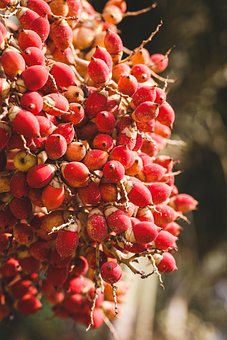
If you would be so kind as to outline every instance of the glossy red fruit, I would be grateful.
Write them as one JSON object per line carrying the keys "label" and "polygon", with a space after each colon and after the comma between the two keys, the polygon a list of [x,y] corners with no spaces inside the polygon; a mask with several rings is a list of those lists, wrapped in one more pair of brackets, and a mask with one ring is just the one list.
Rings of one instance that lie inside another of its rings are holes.
{"label": "glossy red fruit", "polygon": [[102,242],[105,240],[108,234],[108,229],[105,218],[103,214],[100,209],[96,208],[91,210],[88,216],[87,225],[87,233],[91,240],[93,240],[101,243]]}
{"label": "glossy red fruit", "polygon": [[46,18],[42,17],[39,17],[33,21],[32,22],[30,26],[30,29],[37,33],[40,37],[42,42],[44,43],[48,37],[50,32],[50,26],[49,22]]}
{"label": "glossy red fruit", "polygon": [[99,85],[105,83],[109,80],[110,74],[109,68],[105,62],[103,60],[95,58],[94,59],[93,57],[88,66],[88,74],[94,83],[95,85]]}
{"label": "glossy red fruit", "polygon": [[151,55],[150,58],[151,65],[150,66],[153,71],[157,73],[161,73],[162,72],[167,68],[168,64],[168,56],[164,56],[166,55],[156,53]]}
{"label": "glossy red fruit", "polygon": [[136,78],[132,75],[128,74],[124,74],[120,76],[118,82],[118,91],[126,95],[131,96],[136,92],[138,85]]}
{"label": "glossy red fruit", "polygon": [[93,55],[94,58],[100,59],[104,61],[107,65],[110,71],[112,71],[113,63],[111,56],[108,51],[104,48],[99,46],[96,46],[95,51]]}
{"label": "glossy red fruit", "polygon": [[44,66],[45,64],[45,58],[44,54],[42,50],[36,47],[28,47],[23,51],[22,55],[25,61],[27,66],[40,65]]}
{"label": "glossy red fruit", "polygon": [[86,165],[80,162],[73,161],[75,162],[64,163],[62,164],[61,169],[62,174],[64,178],[69,185],[73,187],[78,187],[86,185],[88,181],[90,172]]}
{"label": "glossy red fruit", "polygon": [[24,51],[26,48],[31,47],[36,47],[40,49],[42,49],[42,41],[40,37],[37,33],[32,30],[28,29],[29,30],[24,30],[19,33],[18,40],[18,44],[21,50]]}
{"label": "glossy red fruit", "polygon": [[107,152],[102,150],[94,149],[89,149],[84,159],[83,158],[83,162],[87,167],[90,171],[92,171],[100,169],[106,164],[108,157],[109,156]]}
{"label": "glossy red fruit", "polygon": [[57,86],[62,87],[68,87],[75,84],[75,75],[71,67],[63,63],[59,62],[55,62],[52,68],[50,73],[52,74],[55,79]]}
{"label": "glossy red fruit", "polygon": [[43,207],[44,205],[47,209],[48,210],[53,210],[58,208],[59,207],[60,207],[64,200],[65,196],[65,188],[62,182],[61,184],[57,179],[53,179],[43,190],[42,193],[42,197]]}
{"label": "glossy red fruit", "polygon": [[132,115],[133,119],[137,122],[141,122],[145,123],[148,122],[157,117],[159,111],[158,110],[158,104],[149,101],[145,101],[145,102],[140,103],[136,108]]}
{"label": "glossy red fruit", "polygon": [[156,260],[156,265],[160,273],[166,272],[170,272],[176,270],[177,270],[176,262],[174,258],[171,253],[165,252],[161,255],[161,259],[159,256]]}
{"label": "glossy red fruit", "polygon": [[175,118],[175,113],[172,107],[169,103],[165,102],[159,106],[159,112],[157,118],[157,119],[160,123],[169,127],[172,128]]}
{"label": "glossy red fruit", "polygon": [[42,305],[40,301],[32,294],[28,294],[30,293],[24,295],[17,301],[16,305],[16,309],[21,313],[25,315],[30,315],[35,313],[42,308]]}
{"label": "glossy red fruit", "polygon": [[124,145],[120,145],[115,147],[114,147],[110,153],[110,159],[113,160],[119,161],[125,168],[126,169],[130,167],[133,164],[134,160],[134,155],[130,149],[126,146]]}
{"label": "glossy red fruit", "polygon": [[55,116],[60,116],[64,114],[68,111],[69,107],[69,105],[68,101],[62,94],[58,93],[51,93],[43,97],[43,101],[44,105],[43,106],[43,110],[50,115]]}
{"label": "glossy red fruit", "polygon": [[60,20],[58,21],[57,21],[51,25],[51,37],[55,45],[59,50],[63,51],[70,47],[73,41],[73,33],[72,29],[69,25],[66,20]]}
{"label": "glossy red fruit", "polygon": [[156,225],[154,223],[144,221],[146,222],[139,222],[132,226],[132,228],[128,229],[126,232],[126,236],[127,240],[133,243],[144,244],[150,243],[151,242],[156,239],[156,238],[158,234],[158,229]]}
{"label": "glossy red fruit", "polygon": [[32,91],[33,92],[28,92],[22,95],[21,99],[20,100],[20,104],[23,109],[29,111],[35,115],[39,114],[41,111],[43,107],[43,101],[42,97],[38,92]]}
{"label": "glossy red fruit", "polygon": [[88,118],[92,119],[93,118],[101,111],[106,111],[107,107],[107,96],[101,93],[95,91],[90,94],[89,95],[85,102],[85,111],[88,116]]}
{"label": "glossy red fruit", "polygon": [[103,170],[103,175],[106,182],[111,183],[117,183],[121,181],[124,178],[125,172],[124,166],[118,161],[112,160],[113,161],[109,161],[104,165]]}
{"label": "glossy red fruit", "polygon": [[45,17],[51,15],[51,10],[47,2],[43,0],[27,0],[27,7],[32,10],[39,14],[41,17]]}
{"label": "glossy red fruit", "polygon": [[132,97],[134,105],[137,106],[143,102],[147,101],[154,102],[156,97],[156,93],[155,88],[154,86],[148,86],[142,85],[144,86],[139,87],[135,93],[134,93]]}
{"label": "glossy red fruit", "polygon": [[111,134],[115,126],[115,118],[113,114],[113,113],[106,111],[101,111],[96,115],[95,122],[97,127],[100,132],[107,133]]}
{"label": "glossy red fruit", "polygon": [[74,128],[72,123],[59,123],[55,131],[54,132],[55,134],[59,134],[63,136],[68,144],[69,144],[73,141],[75,134]]}
{"label": "glossy red fruit", "polygon": [[120,266],[116,263],[112,262],[105,262],[101,267],[101,275],[104,281],[110,284],[113,284],[119,281],[122,275],[122,270]]}
{"label": "glossy red fruit", "polygon": [[170,196],[172,188],[168,185],[164,183],[160,182],[156,182],[149,184],[147,187],[151,193],[153,202],[155,204],[159,204],[165,202]]}
{"label": "glossy red fruit", "polygon": [[160,205],[156,205],[155,209],[153,212],[154,217],[155,221],[156,224],[161,227],[165,227],[165,225],[171,222],[175,221],[178,216],[178,215],[175,210],[171,207],[165,204],[158,204]]}
{"label": "glossy red fruit", "polygon": [[61,230],[58,232],[56,240],[56,249],[60,256],[63,257],[68,257],[73,256],[78,245],[79,240],[79,236],[77,232],[72,230],[71,231],[69,226],[69,229]]}
{"label": "glossy red fruit", "polygon": [[36,117],[39,123],[40,129],[40,136],[43,137],[48,137],[56,128],[56,127],[47,117],[43,116],[41,116],[37,115]]}
{"label": "glossy red fruit", "polygon": [[128,181],[126,184],[126,189],[129,200],[134,204],[140,207],[142,207],[153,204],[152,203],[152,198],[151,194],[149,190],[143,183],[139,181],[133,182]]}
{"label": "glossy red fruit", "polygon": [[11,257],[12,258],[7,259],[3,264],[1,269],[1,273],[3,277],[11,277],[11,278],[17,275],[19,271],[19,263],[16,259]]}
{"label": "glossy red fruit", "polygon": [[80,188],[77,189],[78,196],[81,201],[84,204],[82,205],[87,205],[96,206],[100,203],[101,197],[99,186],[97,183],[91,181],[86,187]]}
{"label": "glossy red fruit", "polygon": [[131,221],[130,217],[126,215],[123,211],[115,207],[111,206],[110,206],[105,209],[105,216],[107,221],[108,227],[118,235],[123,233],[131,227]]}
{"label": "glossy red fruit", "polygon": [[6,48],[8,49],[5,49],[1,57],[1,62],[3,69],[5,73],[11,80],[13,79],[22,73],[25,69],[25,62],[21,54],[15,49],[11,48]]}
{"label": "glossy red fruit", "polygon": [[186,213],[190,211],[195,210],[198,204],[198,201],[196,200],[190,195],[183,193],[184,194],[179,194],[175,196],[171,199],[170,204],[175,210],[180,212],[182,213]]}
{"label": "glossy red fruit", "polygon": [[108,29],[106,32],[105,38],[104,39],[104,43],[105,47],[107,50],[111,55],[115,55],[120,54],[123,50],[123,44],[121,39],[119,35],[116,33]]}
{"label": "glossy red fruit", "polygon": [[162,250],[174,249],[177,247],[176,244],[177,237],[176,237],[172,234],[169,232],[165,230],[161,230],[158,234],[155,240],[155,245],[157,249]]}
{"label": "glossy red fruit", "polygon": [[56,160],[62,157],[65,153],[67,149],[67,143],[65,139],[62,135],[55,133],[47,137],[47,139],[45,143],[45,150],[49,158],[53,160]]}
{"label": "glossy red fruit", "polygon": [[54,166],[50,164],[40,164],[30,168],[27,174],[27,181],[30,187],[33,188],[42,188],[46,186],[52,179],[56,170]]}
{"label": "glossy red fruit", "polygon": [[22,77],[24,81],[26,88],[31,91],[36,91],[42,88],[46,83],[48,79],[48,71],[44,66],[40,65],[29,66],[22,74]]}

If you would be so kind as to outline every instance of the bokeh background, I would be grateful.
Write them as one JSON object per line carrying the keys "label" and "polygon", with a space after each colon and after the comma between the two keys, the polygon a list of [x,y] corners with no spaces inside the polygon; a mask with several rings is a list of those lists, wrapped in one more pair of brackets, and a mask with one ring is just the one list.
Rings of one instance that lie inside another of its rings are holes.
{"label": "bokeh background", "polygon": [[[175,83],[168,87],[168,99],[175,109],[176,117],[172,138],[186,143],[179,146],[169,145],[168,150],[175,158],[180,160],[178,167],[184,171],[175,179],[181,192],[187,192],[199,201],[199,209],[188,216],[192,224],[182,223],[184,229],[179,241],[179,250],[177,256],[178,271],[164,277],[165,288],[164,292],[151,277],[145,285],[139,285],[131,292],[130,301],[128,296],[127,306],[121,320],[116,325],[122,340],[183,340],[222,340],[227,339],[227,164],[227,0],[195,0],[191,1],[173,0],[160,0],[155,10],[137,17],[128,17],[119,25],[124,43],[128,48],[133,49],[156,28],[161,18],[164,24],[160,31],[146,47],[152,53],[164,53],[172,46],[169,67],[164,75],[176,79]],[[43,312],[34,317],[25,318],[17,316],[11,321],[3,322],[0,326],[0,339],[17,340],[51,340],[56,338],[60,340],[95,339],[112,339],[106,328],[85,334],[83,328],[70,322],[53,319],[48,305]],[[151,1],[139,1],[127,0],[128,10],[133,11],[150,5]],[[105,4],[105,0],[92,0],[92,4],[99,12]],[[140,295],[144,290],[147,294],[141,303]],[[144,308],[145,305],[152,308]]]}

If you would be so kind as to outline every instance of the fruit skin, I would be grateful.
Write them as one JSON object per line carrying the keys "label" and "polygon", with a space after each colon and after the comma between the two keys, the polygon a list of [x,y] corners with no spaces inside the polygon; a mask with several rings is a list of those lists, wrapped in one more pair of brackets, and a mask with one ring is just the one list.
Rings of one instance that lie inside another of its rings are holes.
{"label": "fruit skin", "polygon": [[61,169],[62,174],[64,178],[69,185],[73,187],[78,187],[86,185],[89,178],[89,174],[90,174],[89,170],[86,165],[80,162],[73,161],[75,162],[64,163],[62,164]]}
{"label": "fruit skin", "polygon": [[115,208],[117,207],[110,206],[105,209],[105,214],[107,222],[109,228],[117,234],[121,234],[127,231],[131,226],[131,220],[122,210]]}
{"label": "fruit skin", "polygon": [[196,200],[191,196],[187,194],[183,193],[184,194],[179,194],[171,198],[171,200],[169,204],[172,207],[177,211],[178,211],[182,213],[187,213],[190,211],[195,210],[198,204],[198,201]]}
{"label": "fruit skin", "polygon": [[11,80],[15,77],[21,74],[25,69],[25,62],[22,56],[18,52],[18,51],[12,48],[7,48],[3,53],[1,57],[1,63],[5,73]]}
{"label": "fruit skin", "polygon": [[17,301],[15,306],[17,310],[21,313],[25,315],[30,315],[35,313],[40,309],[42,308],[42,305],[40,301],[32,294],[27,293],[27,294],[24,295]]}
{"label": "fruit skin", "polygon": [[160,273],[169,272],[176,270],[177,270],[177,268],[175,260],[173,256],[168,252],[164,252],[161,257],[156,257],[155,261],[156,263],[156,265]]}
{"label": "fruit skin", "polygon": [[78,245],[79,240],[79,236],[77,232],[76,231],[66,230],[60,230],[57,235],[56,242],[56,249],[57,251],[61,257],[68,257],[73,256]]}
{"label": "fruit skin", "polygon": [[42,188],[46,186],[52,179],[54,175],[55,171],[55,167],[53,165],[47,164],[39,164],[29,169],[29,170],[27,174],[27,179],[28,185],[32,188]]}
{"label": "fruit skin", "polygon": [[45,144],[45,150],[49,158],[53,160],[56,160],[62,157],[65,153],[67,149],[67,143],[65,139],[62,135],[55,133],[54,133],[49,136],[48,136],[46,141]]}
{"label": "fruit skin", "polygon": [[87,232],[89,237],[93,240],[99,242],[103,242],[107,236],[108,232],[108,229],[105,218],[103,214],[99,209],[96,208],[91,210],[88,216],[87,225]]}
{"label": "fruit skin", "polygon": [[42,88],[46,83],[48,79],[48,72],[46,68],[44,66],[40,65],[34,65],[29,67],[22,73],[22,77],[25,83],[26,88],[31,91],[36,91]]}
{"label": "fruit skin", "polygon": [[176,237],[167,231],[165,230],[161,230],[158,234],[155,240],[155,246],[160,250],[168,250],[169,248],[174,249],[176,248],[176,243],[177,237]]}
{"label": "fruit skin", "polygon": [[139,222],[132,226],[132,228],[128,229],[126,232],[126,237],[130,242],[135,243],[142,244],[146,244],[151,242],[156,239],[156,238],[158,234],[158,229],[156,225],[154,223],[144,221],[146,222]]}
{"label": "fruit skin", "polygon": [[16,169],[22,172],[26,172],[31,168],[37,164],[37,160],[36,156],[31,153],[27,151],[21,150],[22,151],[18,151],[17,153],[14,157],[14,165]]}
{"label": "fruit skin", "polygon": [[126,184],[126,189],[129,200],[134,204],[140,207],[142,207],[153,204],[152,203],[152,198],[151,194],[149,190],[143,183],[139,181],[133,182],[129,182],[129,180]]}
{"label": "fruit skin", "polygon": [[109,69],[107,65],[103,60],[95,58],[94,59],[93,57],[88,66],[88,74],[96,86],[107,82],[110,76],[110,74]]}
{"label": "fruit skin", "polygon": [[112,262],[105,262],[101,267],[101,275],[104,281],[110,284],[113,284],[119,281],[122,275],[122,271],[120,266],[116,263]]}
{"label": "fruit skin", "polygon": [[111,160],[113,161],[109,161],[104,165],[103,170],[103,175],[105,179],[106,182],[111,183],[117,183],[121,181],[124,178],[125,172],[124,166],[119,162],[115,160]]}
{"label": "fruit skin", "polygon": [[54,178],[43,190],[42,193],[42,201],[44,206],[49,210],[58,209],[56,208],[60,207],[64,200],[65,195],[65,189],[64,185]]}
{"label": "fruit skin", "polygon": [[59,62],[55,62],[51,70],[51,73],[55,79],[57,86],[62,87],[68,87],[75,84],[75,75],[72,69],[67,65],[63,63]]}

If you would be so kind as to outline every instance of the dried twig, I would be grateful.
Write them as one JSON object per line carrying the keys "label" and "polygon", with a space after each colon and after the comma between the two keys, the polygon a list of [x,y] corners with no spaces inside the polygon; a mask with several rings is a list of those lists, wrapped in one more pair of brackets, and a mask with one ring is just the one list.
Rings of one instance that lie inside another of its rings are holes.
{"label": "dried twig", "polygon": [[151,10],[157,7],[157,3],[153,3],[153,4],[143,9],[136,11],[130,11],[126,12],[123,16],[123,18],[131,16],[135,16],[146,13]]}

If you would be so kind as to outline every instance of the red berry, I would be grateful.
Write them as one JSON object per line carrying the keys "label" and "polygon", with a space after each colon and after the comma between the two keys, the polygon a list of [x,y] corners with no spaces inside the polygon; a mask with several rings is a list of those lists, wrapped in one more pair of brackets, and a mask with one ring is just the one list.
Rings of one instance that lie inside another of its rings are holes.
{"label": "red berry", "polygon": [[122,270],[120,266],[116,263],[112,262],[105,262],[101,267],[101,275],[104,281],[110,284],[113,284],[120,280],[120,279],[122,275]]}

